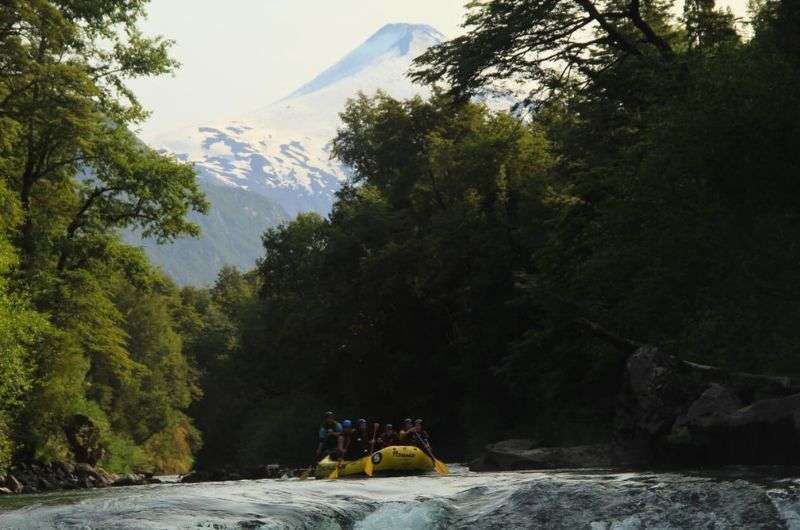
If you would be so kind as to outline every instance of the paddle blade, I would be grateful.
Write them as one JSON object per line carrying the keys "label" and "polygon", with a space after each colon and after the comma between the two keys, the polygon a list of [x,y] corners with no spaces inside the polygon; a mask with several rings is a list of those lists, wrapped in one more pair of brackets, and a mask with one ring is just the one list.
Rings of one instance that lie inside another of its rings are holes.
{"label": "paddle blade", "polygon": [[335,480],[339,478],[339,474],[340,468],[342,465],[342,461],[340,460],[339,462],[331,473],[328,478],[332,480]]}
{"label": "paddle blade", "polygon": [[447,475],[449,474],[449,470],[447,466],[442,462],[437,459],[434,458],[434,467],[436,471],[442,475]]}
{"label": "paddle blade", "polygon": [[371,477],[373,476],[374,468],[372,458],[372,456],[370,455],[366,457],[366,463],[365,461],[364,471],[367,476]]}

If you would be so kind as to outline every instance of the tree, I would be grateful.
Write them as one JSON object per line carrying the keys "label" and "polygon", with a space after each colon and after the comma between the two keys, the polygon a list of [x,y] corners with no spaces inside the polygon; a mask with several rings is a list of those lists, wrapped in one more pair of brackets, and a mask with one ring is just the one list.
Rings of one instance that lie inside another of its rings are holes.
{"label": "tree", "polygon": [[[334,141],[334,155],[355,169],[353,183],[342,188],[329,220],[309,213],[264,235],[265,254],[256,271],[260,297],[243,312],[230,303],[231,293],[244,292],[234,274],[222,273],[211,296],[237,326],[237,346],[227,354],[225,366],[214,374],[226,399],[226,414],[204,409],[216,422],[204,421],[206,441],[220,440],[202,454],[200,465],[220,464],[219,453],[241,464],[255,464],[266,455],[284,461],[305,462],[313,448],[313,434],[318,415],[329,407],[344,415],[374,415],[390,422],[413,413],[428,418],[439,435],[439,451],[456,455],[485,443],[491,431],[509,428],[511,409],[495,415],[488,407],[485,392],[500,400],[508,395],[493,370],[513,337],[526,328],[527,317],[505,303],[515,288],[515,270],[525,268],[548,210],[541,202],[551,161],[542,131],[503,113],[494,113],[477,104],[458,104],[445,95],[401,101],[380,94],[351,101],[343,114],[344,126]],[[479,426],[471,421],[476,414],[487,415]]]}
{"label": "tree", "polygon": [[[136,28],[148,2],[144,0],[86,2],[82,0],[11,0],[0,5],[0,164],[4,185],[13,195],[8,202],[20,211],[13,221],[2,227],[3,234],[14,246],[20,261],[10,270],[10,290],[45,314],[50,325],[34,347],[12,353],[16,363],[25,366],[34,383],[27,385],[14,432],[20,458],[71,458],[63,429],[78,414],[97,425],[109,454],[105,464],[120,470],[149,464],[174,470],[187,468],[198,437],[188,419],[180,413],[197,395],[173,320],[178,317],[151,306],[166,300],[157,287],[160,281],[141,252],[124,245],[119,241],[119,231],[132,226],[162,242],[199,232],[197,226],[186,219],[188,211],[204,212],[208,207],[190,166],[146,147],[130,131],[148,115],[126,85],[131,78],[169,73],[178,66],[169,56],[170,40],[146,37]],[[170,440],[184,439],[183,452],[162,453]],[[149,302],[153,319],[130,323]]]}
{"label": "tree", "polygon": [[615,65],[631,62],[656,66],[670,63],[675,55],[669,30],[664,24],[671,2],[630,0],[493,0],[486,2],[471,2],[464,26],[470,30],[467,34],[433,47],[417,59],[413,77],[418,81],[427,83],[446,82],[459,94],[469,95],[498,81],[511,80],[536,84],[534,92],[556,93],[576,82],[592,81]]}

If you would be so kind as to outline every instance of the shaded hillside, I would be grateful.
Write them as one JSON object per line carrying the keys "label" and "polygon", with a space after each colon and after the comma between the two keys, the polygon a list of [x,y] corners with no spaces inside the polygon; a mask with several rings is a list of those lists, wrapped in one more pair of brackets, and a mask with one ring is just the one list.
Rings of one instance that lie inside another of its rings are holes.
{"label": "shaded hillside", "polygon": [[213,282],[223,265],[233,265],[245,271],[253,268],[257,259],[263,252],[261,236],[267,229],[288,221],[289,217],[281,206],[269,198],[238,188],[203,183],[202,187],[212,207],[207,216],[194,213],[189,218],[201,227],[201,236],[197,238],[184,238],[167,245],[158,245],[153,241],[141,241],[132,233],[126,234],[125,239],[129,242],[145,249],[152,262],[160,267],[180,285],[207,285]]}

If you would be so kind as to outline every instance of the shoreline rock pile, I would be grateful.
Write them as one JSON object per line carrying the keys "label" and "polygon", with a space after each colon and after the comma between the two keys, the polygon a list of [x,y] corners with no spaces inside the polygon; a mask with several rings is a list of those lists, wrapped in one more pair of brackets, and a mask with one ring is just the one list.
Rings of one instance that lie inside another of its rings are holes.
{"label": "shoreline rock pile", "polygon": [[625,353],[625,373],[618,398],[610,446],[538,447],[529,440],[509,440],[487,446],[482,456],[469,466],[473,471],[489,471],[591,467],[617,467],[643,469],[700,467],[734,465],[800,465],[800,386],[791,378],[732,372],[683,360],[654,347],[619,338],[601,329],[593,329]]}
{"label": "shoreline rock pile", "polygon": [[278,464],[271,464],[242,469],[235,469],[227,468],[223,469],[195,470],[186,475],[182,476],[179,482],[183,483],[216,482],[234,481],[239,480],[252,480],[275,479],[290,477],[297,475],[296,470],[284,467]]}
{"label": "shoreline rock pile", "polygon": [[16,464],[10,469],[8,474],[0,480],[0,495],[39,493],[55,491],[100,488],[153,484],[162,483],[159,479],[153,477],[151,473],[114,474],[97,467],[84,463],[73,464],[65,462],[54,461],[50,463],[43,463],[37,462]]}

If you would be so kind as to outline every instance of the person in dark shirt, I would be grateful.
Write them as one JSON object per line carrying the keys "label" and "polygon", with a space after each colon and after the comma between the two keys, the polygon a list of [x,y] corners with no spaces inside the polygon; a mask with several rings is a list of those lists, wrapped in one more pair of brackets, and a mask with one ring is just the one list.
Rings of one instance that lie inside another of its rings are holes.
{"label": "person in dark shirt", "polygon": [[398,434],[394,430],[392,424],[386,424],[383,431],[380,435],[376,442],[376,450],[379,450],[391,446],[399,445],[399,441]]}
{"label": "person in dark shirt", "polygon": [[371,454],[370,447],[370,443],[371,439],[370,434],[368,431],[368,423],[364,418],[358,420],[355,435],[352,444],[352,448],[350,452],[356,458],[362,458],[367,455]]}
{"label": "person in dark shirt", "polygon": [[363,444],[359,437],[358,429],[353,427],[353,423],[349,420],[342,421],[342,432],[338,440],[338,445],[337,449],[339,457],[345,460],[357,460],[364,457],[362,446]]}
{"label": "person in dark shirt", "polygon": [[420,448],[430,451],[432,450],[432,446],[428,432],[424,428],[422,419],[416,419],[414,423],[414,433],[412,436],[412,438]]}
{"label": "person in dark shirt", "polygon": [[336,421],[333,412],[325,412],[322,425],[319,430],[319,442],[316,454],[319,461],[326,456],[336,452],[338,445],[338,439],[342,431],[342,425]]}

